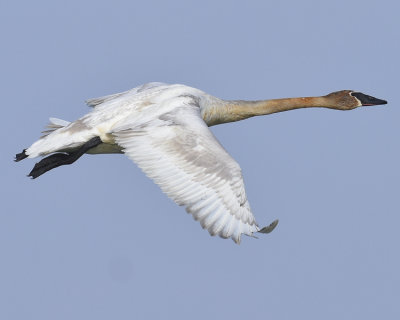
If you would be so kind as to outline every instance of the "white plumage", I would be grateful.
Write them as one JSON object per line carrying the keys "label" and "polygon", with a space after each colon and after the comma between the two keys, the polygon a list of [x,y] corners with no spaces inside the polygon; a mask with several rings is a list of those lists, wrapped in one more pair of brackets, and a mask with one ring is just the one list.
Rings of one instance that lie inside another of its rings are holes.
{"label": "white plumage", "polygon": [[114,152],[122,151],[132,160],[172,199],[179,205],[183,206],[211,235],[218,235],[224,238],[232,238],[236,243],[240,242],[241,234],[251,235],[260,230],[251,211],[246,195],[241,170],[238,164],[223,148],[208,128],[201,115],[211,105],[219,100],[199,90],[182,85],[169,85],[158,83],[150,83],[128,91],[87,101],[88,105],[95,108],[89,113],[73,123],[53,118],[44,136],[25,151],[29,158],[46,155],[55,152],[67,152],[98,135],[104,143],[92,149],[89,153],[108,153],[107,146],[111,147]]}
{"label": "white plumage", "polygon": [[210,234],[233,239],[236,243],[240,242],[241,234],[252,236],[254,232],[269,233],[277,226],[277,220],[260,230],[251,211],[246,195],[240,167],[218,142],[208,127],[213,125],[245,119],[250,117],[301,108],[312,107],[323,107],[332,109],[349,110],[362,106],[384,104],[388,102],[351,90],[343,90],[319,97],[294,98],[253,101],[229,101],[216,98],[197,89],[182,85],[169,85],[161,83],[149,83],[125,92],[88,100],[87,104],[94,109],[81,118],[71,123],[66,121],[52,118],[43,136],[30,147],[16,156],[16,162],[24,159],[53,154],[38,162],[29,175],[34,178],[58,166],[72,163],[85,153],[124,153],[132,160],[172,199],[179,205],[183,206]]}

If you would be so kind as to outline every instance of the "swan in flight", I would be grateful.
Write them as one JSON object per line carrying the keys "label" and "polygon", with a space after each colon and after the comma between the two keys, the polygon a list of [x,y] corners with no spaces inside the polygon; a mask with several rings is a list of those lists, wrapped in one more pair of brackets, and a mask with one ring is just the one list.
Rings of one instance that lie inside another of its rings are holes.
{"label": "swan in flight", "polygon": [[180,84],[149,83],[124,92],[88,100],[86,104],[94,109],[81,118],[73,122],[52,118],[43,136],[29,147],[16,155],[15,161],[42,156],[46,156],[37,163],[29,175],[33,179],[56,167],[73,163],[84,154],[124,153],[134,162],[173,200],[190,214],[212,235],[218,235],[223,238],[232,238],[236,243],[240,243],[241,233],[252,237],[254,232],[269,233],[276,227],[278,220],[263,228],[259,227],[252,213],[247,199],[240,166],[226,151],[207,127],[241,120],[251,117],[301,108],[318,107],[342,110],[350,110],[361,106],[382,105],[388,102],[351,90],[345,90],[318,97],[292,98],[255,101],[223,100],[212,96],[200,90]]}

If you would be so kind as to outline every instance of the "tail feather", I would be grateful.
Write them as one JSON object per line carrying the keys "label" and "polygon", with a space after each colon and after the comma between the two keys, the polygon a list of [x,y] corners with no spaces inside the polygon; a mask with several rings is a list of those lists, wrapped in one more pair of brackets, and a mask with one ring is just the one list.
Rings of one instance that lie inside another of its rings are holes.
{"label": "tail feather", "polygon": [[[46,127],[46,130],[41,132],[44,134],[41,136],[39,140],[42,139],[47,136],[51,133],[58,129],[62,128],[70,124],[70,122],[63,120],[55,118],[51,118],[49,119],[49,123]],[[22,149],[24,150],[20,153],[16,154],[14,161],[18,162],[30,156],[28,151],[27,153],[27,149]]]}
{"label": "tail feather", "polygon": [[70,124],[70,123],[71,122],[56,118],[49,118],[49,122],[46,127],[44,131],[42,131],[42,135],[43,134],[40,138],[42,138],[48,135],[54,131],[61,128],[65,127]]}
{"label": "tail feather", "polygon": [[40,156],[45,156],[57,152],[71,152],[77,149],[84,143],[93,137],[96,133],[90,127],[83,125],[81,120],[78,120],[72,123],[62,120],[54,118],[50,118],[50,122],[46,131],[43,132],[43,136],[26,149],[26,153],[30,159]]}
{"label": "tail feather", "polygon": [[48,171],[59,166],[71,164],[81,157],[85,153],[103,143],[99,136],[94,136],[90,128],[83,126],[79,120],[71,124],[70,122],[54,118],[50,118],[50,122],[47,127],[48,130],[44,131],[44,135],[40,139],[35,142],[28,148],[19,153],[15,157],[15,161],[20,161],[28,157],[33,158],[39,156],[49,155],[37,163],[28,175],[34,179]]}

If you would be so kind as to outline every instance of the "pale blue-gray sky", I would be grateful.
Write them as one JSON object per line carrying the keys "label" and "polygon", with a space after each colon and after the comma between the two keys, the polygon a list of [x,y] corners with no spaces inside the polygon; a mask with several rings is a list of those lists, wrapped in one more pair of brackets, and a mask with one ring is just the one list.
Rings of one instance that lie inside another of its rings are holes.
{"label": "pale blue-gray sky", "polygon": [[[249,319],[400,319],[400,286],[399,121],[399,4],[395,1],[102,1],[7,1],[0,4],[2,121],[0,244],[0,319]],[[121,155],[85,156],[72,166],[61,167],[33,181],[25,177],[36,161],[12,162],[13,156],[38,138],[50,115],[72,121],[88,111],[82,100],[129,89],[147,81],[184,83],[226,99],[253,99],[319,95],[342,89],[354,89],[389,101],[388,105],[343,112],[328,110],[298,110],[216,127],[211,130],[242,167],[249,199],[258,222],[263,225],[279,217],[280,223],[274,232],[257,240],[244,237],[239,247],[231,241],[211,237],[179,207],[174,204],[129,160]]]}

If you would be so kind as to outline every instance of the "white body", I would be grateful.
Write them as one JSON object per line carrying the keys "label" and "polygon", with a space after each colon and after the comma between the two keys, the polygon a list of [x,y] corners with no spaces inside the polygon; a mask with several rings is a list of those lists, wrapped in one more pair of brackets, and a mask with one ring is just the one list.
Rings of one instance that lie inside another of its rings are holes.
{"label": "white body", "polygon": [[223,100],[213,97],[197,89],[181,85],[168,85],[160,83],[150,83],[125,92],[87,101],[88,105],[95,108],[77,121],[71,123],[54,118],[45,135],[26,150],[26,154],[31,158],[57,152],[67,152],[77,148],[98,135],[104,143],[92,149],[89,153],[108,153],[123,152],[131,159],[152,179],[159,185],[164,192],[178,204],[186,207],[186,211],[194,216],[210,234],[232,239],[239,244],[242,233],[250,236],[259,230],[247,200],[240,168],[236,162],[222,147],[207,126],[222,122],[216,106],[224,104]]}

